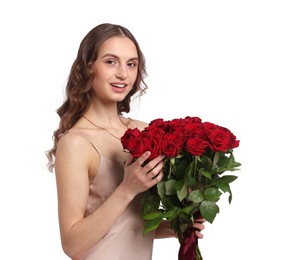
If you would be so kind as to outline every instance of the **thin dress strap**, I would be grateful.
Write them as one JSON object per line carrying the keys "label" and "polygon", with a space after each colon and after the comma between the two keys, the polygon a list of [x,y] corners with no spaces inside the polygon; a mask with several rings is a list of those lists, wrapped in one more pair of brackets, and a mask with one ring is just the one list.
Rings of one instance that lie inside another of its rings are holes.
{"label": "thin dress strap", "polygon": [[101,153],[97,147],[89,136],[85,133],[81,131],[77,131],[82,135],[90,142],[93,147],[97,152],[99,155],[100,157],[101,155]]}

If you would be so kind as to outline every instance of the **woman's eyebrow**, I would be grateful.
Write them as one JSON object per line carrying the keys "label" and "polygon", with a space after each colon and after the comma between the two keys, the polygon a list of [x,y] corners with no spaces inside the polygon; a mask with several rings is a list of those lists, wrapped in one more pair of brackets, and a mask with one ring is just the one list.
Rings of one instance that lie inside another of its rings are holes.
{"label": "woman's eyebrow", "polygon": [[[112,57],[119,60],[120,59],[119,56],[116,55],[111,53],[107,53],[105,54],[100,58]],[[130,61],[134,60],[138,61],[140,59],[137,57],[133,57],[128,60]]]}

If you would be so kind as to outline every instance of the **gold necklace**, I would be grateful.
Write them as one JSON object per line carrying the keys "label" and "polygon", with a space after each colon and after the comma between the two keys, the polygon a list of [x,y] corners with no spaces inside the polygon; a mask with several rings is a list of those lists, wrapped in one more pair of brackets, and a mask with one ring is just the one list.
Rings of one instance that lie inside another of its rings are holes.
{"label": "gold necklace", "polygon": [[[107,132],[108,133],[113,137],[119,140],[120,140],[122,139],[113,134],[108,130],[107,129],[96,124],[86,117],[87,116],[82,115],[83,119],[84,118],[90,123],[94,126]],[[128,125],[127,125],[119,118],[123,125],[126,126],[127,130],[128,129]]]}

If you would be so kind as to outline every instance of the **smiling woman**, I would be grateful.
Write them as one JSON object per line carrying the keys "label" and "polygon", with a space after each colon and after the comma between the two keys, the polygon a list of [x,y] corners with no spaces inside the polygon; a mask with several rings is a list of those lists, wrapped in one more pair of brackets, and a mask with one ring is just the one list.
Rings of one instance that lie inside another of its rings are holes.
{"label": "smiling woman", "polygon": [[[117,36],[106,40],[99,50],[99,56],[96,61],[90,64],[89,72],[93,75],[92,86],[96,91],[92,93],[96,93],[98,94],[93,96],[97,99],[99,99],[101,94],[109,90],[102,86],[107,86],[113,90],[113,93],[107,92],[107,98],[110,98],[110,94],[117,93],[123,95],[112,96],[112,98],[116,98],[117,101],[122,101],[128,94],[132,89],[134,83],[136,79],[138,71],[138,55],[137,50],[135,45],[129,38],[121,36],[122,37]],[[93,102],[97,104],[99,102]]]}
{"label": "smiling woman", "polygon": [[[56,175],[61,239],[64,252],[73,259],[92,260],[96,259],[101,260],[113,259],[128,260],[150,260],[152,256],[153,241],[154,237],[175,237],[174,233],[169,227],[168,223],[164,223],[156,230],[143,235],[144,222],[141,218],[141,194],[159,182],[163,176],[163,155],[148,161],[151,152],[145,151],[140,157],[135,159],[123,150],[120,138],[128,128],[144,129],[147,125],[143,122],[124,117],[121,113],[130,111],[130,100],[133,94],[143,94],[147,87],[144,81],[146,75],[144,58],[137,42],[131,33],[122,26],[110,24],[101,24],[90,31],[85,37],[80,45],[79,51],[70,73],[66,89],[67,98],[57,111],[60,118],[59,128],[54,132],[54,146],[48,153],[50,171],[55,170]],[[204,227],[202,223],[195,223],[200,230]],[[149,162],[144,166],[144,161]],[[199,237],[203,235],[198,232]]]}

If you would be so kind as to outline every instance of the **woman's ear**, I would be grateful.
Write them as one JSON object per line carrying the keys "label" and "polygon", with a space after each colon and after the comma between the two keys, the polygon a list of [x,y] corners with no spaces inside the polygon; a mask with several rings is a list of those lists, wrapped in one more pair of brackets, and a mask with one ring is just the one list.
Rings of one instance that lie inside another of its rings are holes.
{"label": "woman's ear", "polygon": [[93,70],[92,65],[93,67],[93,62],[89,62],[88,65],[88,72],[92,75],[93,74]]}

